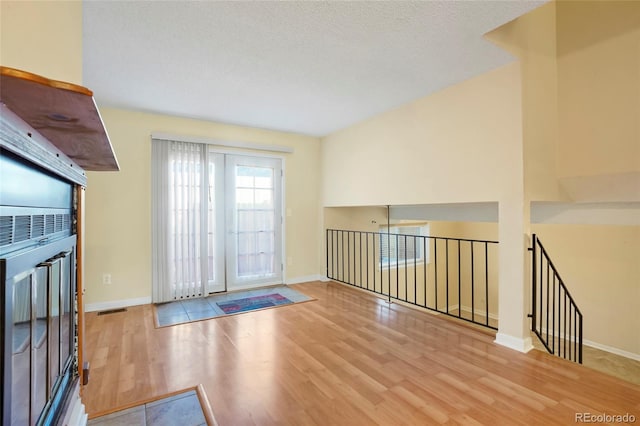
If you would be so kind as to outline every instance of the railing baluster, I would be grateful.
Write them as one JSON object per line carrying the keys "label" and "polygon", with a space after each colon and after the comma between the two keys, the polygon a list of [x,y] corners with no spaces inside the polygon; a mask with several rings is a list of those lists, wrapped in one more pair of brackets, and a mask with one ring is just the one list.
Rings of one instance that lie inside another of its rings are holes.
{"label": "railing baluster", "polygon": [[369,232],[365,233],[366,239],[366,284],[368,290],[369,288]]}
{"label": "railing baluster", "polygon": [[360,288],[361,286],[362,288],[364,280],[363,282],[362,263],[363,265],[362,258],[362,232],[358,232],[359,240],[359,258],[360,278]]}
{"label": "railing baluster", "polygon": [[475,308],[474,299],[475,295],[474,282],[474,258],[473,241],[470,242],[471,258],[471,302],[472,322],[475,318]]}
{"label": "railing baluster", "polygon": [[396,290],[395,297],[398,298],[399,294],[399,235],[397,234],[395,235],[396,245],[396,253],[395,257],[396,261]]}
{"label": "railing baluster", "polygon": [[405,287],[404,300],[408,302],[408,292],[407,294],[408,288],[408,272],[407,267],[408,263],[407,254],[407,237],[408,236],[404,235],[404,256],[405,282]]}
{"label": "railing baluster", "polygon": [[[553,278],[552,297],[552,316],[553,320],[552,329],[552,335],[553,339],[552,344],[552,352],[555,353],[555,340],[556,340],[554,336],[555,330],[555,295],[556,294],[555,290],[556,278],[554,274]],[[548,335],[548,329],[547,331],[547,337]]]}
{"label": "railing baluster", "polygon": [[[374,269],[379,268],[380,272],[379,279],[380,289],[380,293],[382,295],[384,283],[383,285],[382,262],[383,257],[382,248],[382,237],[380,233],[376,233],[374,238],[378,241],[378,246],[374,255],[374,263],[373,265]],[[378,288],[374,286],[374,290]]]}
{"label": "railing baluster", "polygon": [[356,233],[354,230],[353,235],[353,254],[354,262],[353,269],[353,273],[354,285],[357,281],[357,274],[356,255]]}
{"label": "railing baluster", "polygon": [[558,354],[560,354],[562,348],[560,344],[560,339],[561,335],[560,332],[560,328],[562,325],[561,320],[562,322],[562,318],[560,316],[560,308],[561,310],[562,306],[560,303],[560,297],[562,286],[560,285],[561,281],[559,280],[558,280]]}
{"label": "railing baluster", "polygon": [[564,346],[563,344],[564,352],[564,358],[566,358],[567,350],[567,295],[565,290],[564,292],[564,307],[563,318],[564,328],[563,332],[564,338]]}
{"label": "railing baluster", "polygon": [[459,239],[457,242],[457,252],[458,260],[457,258],[458,268],[458,317],[462,317],[462,310],[461,287],[461,242]]}
{"label": "railing baluster", "polygon": [[579,319],[579,357],[578,362],[582,364],[582,349],[583,343],[582,339],[583,335],[583,318],[581,313],[580,312]]}
{"label": "railing baluster", "polygon": [[[415,256],[413,256],[413,300],[417,306],[418,302],[418,244],[417,237],[413,237],[413,248],[415,252]],[[421,256],[424,258],[424,251]],[[426,269],[426,261],[425,263],[425,271]]]}
{"label": "railing baluster", "polygon": [[446,312],[448,315],[449,311],[449,239],[445,239],[446,245],[445,244],[446,251],[446,257],[445,261],[446,271]]}
{"label": "railing baluster", "polygon": [[572,356],[573,354],[572,343],[575,337],[573,334],[572,324],[573,314],[573,308],[572,304],[569,304],[569,319],[568,317],[569,325],[569,334],[570,338],[569,345],[569,359],[571,360],[575,360]]}
{"label": "railing baluster", "polygon": [[426,237],[422,237],[424,250],[423,251],[423,272],[424,278],[423,301],[423,306],[426,307],[427,303],[426,304],[427,284],[427,274],[428,270],[427,255],[427,246],[428,238]]}
{"label": "railing baluster", "polygon": [[[539,258],[540,268],[539,280],[540,284],[540,333],[542,333],[543,327],[542,328],[543,314],[543,302],[542,298],[543,288],[543,273],[542,275],[543,266],[542,268],[543,260],[542,252],[540,249],[540,254]],[[549,319],[548,318],[549,288],[549,282],[547,279],[546,286],[546,301],[545,310],[547,313],[545,320],[547,321],[545,327],[548,328],[548,323]],[[548,336],[544,343],[548,344]]]}
{"label": "railing baluster", "polygon": [[351,255],[350,246],[350,238],[351,232],[347,231],[347,282],[352,285],[351,278],[351,264],[350,253]]}
{"label": "railing baluster", "polygon": [[438,239],[434,237],[434,291],[434,295],[435,309],[438,310],[438,269],[437,248],[437,243]]}
{"label": "railing baluster", "polygon": [[[550,295],[549,290],[550,292],[549,286],[550,280],[549,282],[548,262],[547,265],[547,277],[546,284],[547,282],[546,288],[547,286],[546,303],[547,301],[546,310],[546,341],[548,345],[549,339],[549,331],[550,325],[549,320],[550,310],[554,312],[553,307],[552,305],[551,309],[550,309],[549,304],[549,297]],[[552,287],[551,292],[553,294],[555,294],[554,290]],[[555,286],[555,278],[554,276],[553,283]],[[542,257],[541,259],[541,265],[542,265]],[[542,266],[541,266],[541,270],[542,270]]]}
{"label": "railing baluster", "polygon": [[335,233],[335,239],[333,236],[331,239],[331,243],[336,245],[335,256],[336,260],[334,264],[333,263],[334,270],[333,275],[337,280],[338,278],[338,231],[334,231]]}
{"label": "railing baluster", "polygon": [[340,231],[341,244],[340,248],[341,254],[340,259],[341,257],[342,264],[341,281],[344,281],[344,272],[345,268],[344,261],[344,232],[342,231]]}
{"label": "railing baluster", "polygon": [[488,243],[486,242],[484,243],[485,247],[485,305],[486,321],[485,323],[488,327],[489,323],[489,285],[488,262]]}

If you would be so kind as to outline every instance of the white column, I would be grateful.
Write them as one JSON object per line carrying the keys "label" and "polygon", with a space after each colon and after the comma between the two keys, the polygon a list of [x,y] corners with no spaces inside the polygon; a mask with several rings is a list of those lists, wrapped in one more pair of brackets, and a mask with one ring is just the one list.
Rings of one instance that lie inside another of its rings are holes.
{"label": "white column", "polygon": [[530,310],[529,303],[530,297],[529,293],[528,252],[529,239],[527,234],[529,226],[529,204],[523,196],[516,200],[500,202],[499,208],[499,328],[495,342],[504,346],[523,352],[527,352],[533,348],[529,331],[529,320],[527,316]]}

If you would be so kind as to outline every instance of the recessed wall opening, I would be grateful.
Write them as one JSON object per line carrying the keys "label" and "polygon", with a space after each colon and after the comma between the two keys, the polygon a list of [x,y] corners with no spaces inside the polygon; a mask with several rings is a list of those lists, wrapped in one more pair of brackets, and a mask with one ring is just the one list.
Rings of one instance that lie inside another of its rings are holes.
{"label": "recessed wall opening", "polygon": [[[325,237],[327,278],[375,293],[389,300],[444,314],[494,329],[498,327],[498,224],[489,220],[497,216],[497,205],[484,203],[474,206],[382,206],[325,208]],[[471,218],[479,221],[459,220]]]}

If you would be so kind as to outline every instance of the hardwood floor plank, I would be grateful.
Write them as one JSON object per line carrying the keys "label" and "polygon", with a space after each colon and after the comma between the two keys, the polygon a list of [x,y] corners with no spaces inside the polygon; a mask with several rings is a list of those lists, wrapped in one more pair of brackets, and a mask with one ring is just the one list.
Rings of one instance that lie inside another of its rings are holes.
{"label": "hardwood floor plank", "polygon": [[91,362],[90,382],[84,389],[83,400],[89,414],[106,411],[127,404],[202,384],[219,425],[430,425],[489,425],[574,424],[576,412],[640,415],[640,386],[537,351],[522,354],[493,343],[495,336],[490,332],[463,325],[442,316],[421,312],[371,296],[336,283],[313,282],[292,286],[317,300],[311,302],[163,328],[155,328],[152,305],[132,307],[126,312],[101,316],[86,314],[85,358]]}

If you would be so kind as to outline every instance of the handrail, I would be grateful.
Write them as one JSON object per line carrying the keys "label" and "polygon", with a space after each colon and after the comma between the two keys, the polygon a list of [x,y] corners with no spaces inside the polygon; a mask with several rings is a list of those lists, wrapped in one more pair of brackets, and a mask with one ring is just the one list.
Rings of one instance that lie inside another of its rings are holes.
{"label": "handrail", "polygon": [[582,364],[583,344],[583,315],[559,274],[547,251],[542,244],[536,234],[532,234],[532,257],[532,313],[528,316],[532,318],[532,330],[540,340],[549,353],[577,362]]}
{"label": "handrail", "polygon": [[[326,274],[328,278],[386,297],[389,302],[395,300],[447,315],[492,329],[497,331],[497,241],[460,238],[390,233],[388,229],[380,232],[337,229],[326,229]],[[386,246],[383,253],[384,242]]]}

